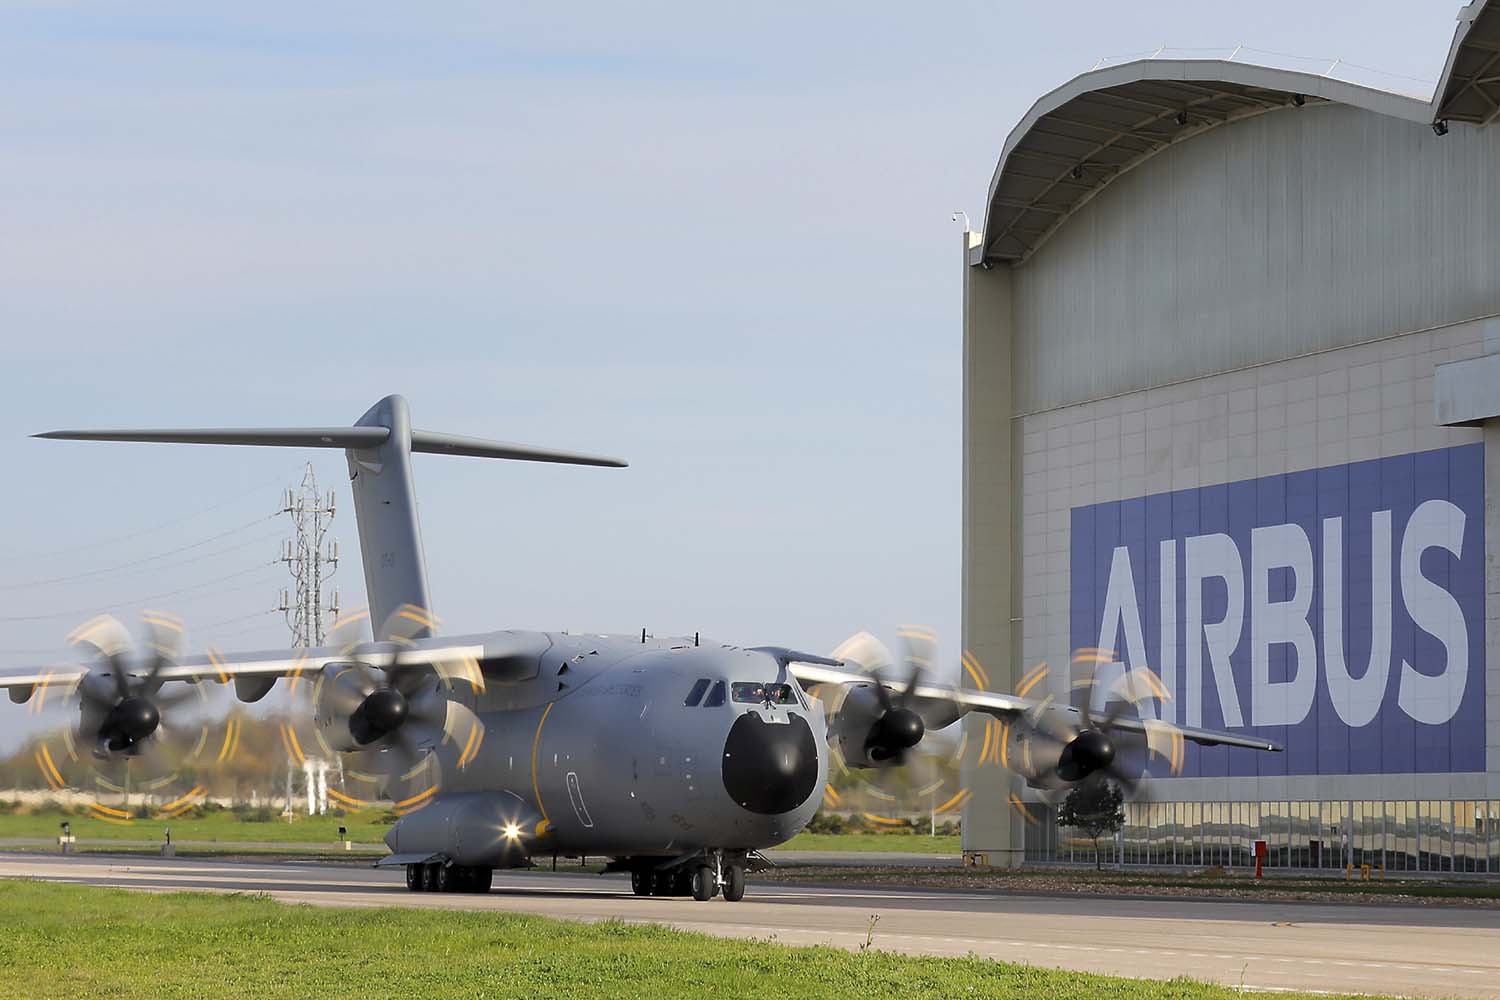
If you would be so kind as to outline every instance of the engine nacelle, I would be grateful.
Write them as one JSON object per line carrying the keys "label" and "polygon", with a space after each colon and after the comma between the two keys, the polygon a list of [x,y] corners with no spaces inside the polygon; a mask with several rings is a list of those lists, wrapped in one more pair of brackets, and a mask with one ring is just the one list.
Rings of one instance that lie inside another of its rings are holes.
{"label": "engine nacelle", "polygon": [[866,768],[885,766],[885,763],[871,758],[867,745],[872,729],[884,711],[873,682],[847,685],[832,717],[828,731],[828,742],[838,753],[847,767]]}
{"label": "engine nacelle", "polygon": [[354,662],[333,662],[325,665],[314,682],[314,722],[323,741],[334,751],[349,751],[359,749],[363,744],[351,730],[356,715],[374,689],[369,668]]}
{"label": "engine nacelle", "polygon": [[403,816],[387,833],[384,841],[394,854],[443,854],[454,864],[469,867],[507,868],[525,865],[542,818],[536,810],[514,793],[500,791],[438,795],[429,805]]}

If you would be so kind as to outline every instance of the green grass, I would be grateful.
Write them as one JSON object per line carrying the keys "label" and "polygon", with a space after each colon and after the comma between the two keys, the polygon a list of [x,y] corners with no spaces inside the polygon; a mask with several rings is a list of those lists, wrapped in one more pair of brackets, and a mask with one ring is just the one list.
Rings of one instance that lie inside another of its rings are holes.
{"label": "green grass", "polygon": [[802,833],[777,849],[812,851],[893,852],[958,855],[961,851],[960,836],[932,836],[905,834],[825,834]]}
{"label": "green grass", "polygon": [[614,922],[583,924],[515,914],[385,909],[325,909],[281,904],[261,896],[161,895],[21,881],[0,882],[0,996],[19,999],[64,997],[121,1000],[197,1000],[202,997],[271,1000],[325,996],[435,1000],[447,998],[647,998],[758,997],[900,996],[905,1000],[967,996],[1002,998],[1229,1000],[1237,991],[1181,979],[1165,982],[1129,980],[966,958],[906,957],[878,951],[862,953],[719,938]]}
{"label": "green grass", "polygon": [[336,843],[339,825],[347,827],[350,839],[357,843],[380,843],[389,825],[374,811],[352,813],[342,818],[301,816],[292,822],[277,819],[267,822],[250,822],[226,811],[206,814],[203,818],[155,819],[116,823],[86,816],[68,816],[50,812],[0,815],[0,838],[52,838],[59,834],[61,821],[69,821],[73,833],[80,841],[109,840],[160,840],[169,826],[174,840],[237,841],[272,843]]}

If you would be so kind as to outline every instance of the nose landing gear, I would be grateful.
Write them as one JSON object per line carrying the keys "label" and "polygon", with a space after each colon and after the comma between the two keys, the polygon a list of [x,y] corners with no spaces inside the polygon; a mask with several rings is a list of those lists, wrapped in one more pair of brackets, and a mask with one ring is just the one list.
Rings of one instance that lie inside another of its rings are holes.
{"label": "nose landing gear", "polygon": [[707,901],[719,895],[729,902],[737,902],[743,899],[746,887],[746,857],[742,854],[714,850],[668,863],[669,867],[661,868],[651,859],[637,859],[630,869],[632,892],[638,896],[690,896],[699,901]]}

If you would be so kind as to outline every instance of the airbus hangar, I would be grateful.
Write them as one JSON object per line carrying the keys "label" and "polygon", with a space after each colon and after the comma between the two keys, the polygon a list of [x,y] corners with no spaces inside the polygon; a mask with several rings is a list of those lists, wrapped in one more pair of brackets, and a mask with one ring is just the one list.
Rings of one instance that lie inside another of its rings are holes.
{"label": "airbus hangar", "polygon": [[[1271,866],[1500,872],[1500,124],[1500,2],[1477,0],[1461,10],[1443,74],[1430,101],[1331,78],[1228,59],[1149,59],[1088,71],[1039,99],[1004,141],[980,232],[965,232],[963,625],[967,684],[1013,691],[1039,662],[1051,665],[1042,684],[1068,699],[1078,649],[1105,650],[1104,673],[1153,669],[1166,689],[1139,709],[1167,721],[1255,733],[1286,746],[1279,755],[1193,746],[1151,759],[1146,785],[1106,857],[1129,864],[1248,865],[1262,840]],[[1091,859],[1048,802],[995,769],[971,778],[962,831],[966,853],[995,865]]]}

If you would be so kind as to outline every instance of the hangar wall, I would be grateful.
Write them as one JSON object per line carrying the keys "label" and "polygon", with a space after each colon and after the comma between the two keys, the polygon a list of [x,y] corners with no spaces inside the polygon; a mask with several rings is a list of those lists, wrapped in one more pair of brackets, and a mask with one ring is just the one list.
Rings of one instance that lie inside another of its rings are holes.
{"label": "hangar wall", "polygon": [[[1332,103],[1273,111],[1213,129],[1166,149],[1111,181],[1024,260],[965,267],[964,641],[1008,690],[1027,666],[1047,661],[1056,695],[1067,698],[1072,651],[1092,644],[1118,649],[1121,669],[1144,664],[1163,672],[1177,697],[1150,710],[1213,727],[1254,728],[1290,747],[1279,761],[1196,751],[1179,778],[1153,767],[1152,805],[1133,805],[1113,857],[1147,863],[1246,864],[1251,841],[1269,839],[1274,863],[1500,870],[1500,424],[1444,428],[1434,420],[1434,366],[1500,352],[1500,130],[1458,127],[1440,138],[1427,126]],[[1085,858],[1034,797],[1021,822],[1005,802],[1020,786],[979,783],[965,815],[964,847],[1002,862]],[[1389,649],[1385,681],[1368,679],[1386,631]],[[1010,434],[996,425],[1008,400]]]}
{"label": "hangar wall", "polygon": [[1025,413],[1500,312],[1500,185],[1500,129],[1455,128],[1441,139],[1426,127],[1347,106],[1326,104],[1277,110],[1218,128],[1161,152],[1105,187],[1025,262],[1015,267],[1017,412]]}

